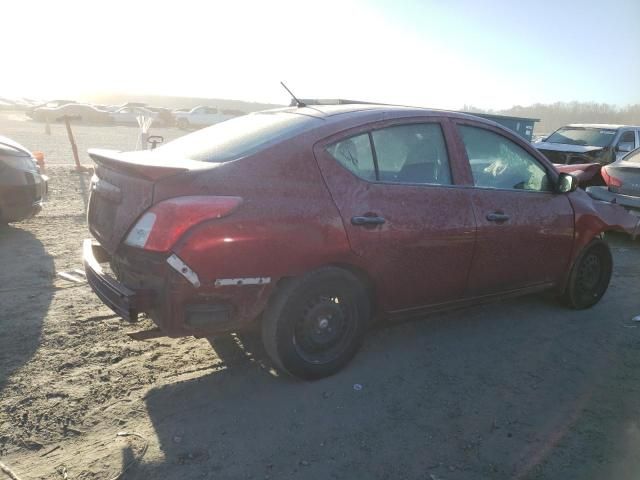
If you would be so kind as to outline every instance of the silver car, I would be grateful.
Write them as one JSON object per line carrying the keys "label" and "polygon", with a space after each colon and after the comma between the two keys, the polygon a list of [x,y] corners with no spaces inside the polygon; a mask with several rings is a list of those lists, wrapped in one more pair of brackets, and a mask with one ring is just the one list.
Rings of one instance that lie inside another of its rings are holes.
{"label": "silver car", "polygon": [[595,199],[616,203],[628,209],[632,213],[640,215],[640,148],[638,148],[620,159],[606,166],[602,167],[601,171],[601,175],[607,186],[591,186],[585,190]]}

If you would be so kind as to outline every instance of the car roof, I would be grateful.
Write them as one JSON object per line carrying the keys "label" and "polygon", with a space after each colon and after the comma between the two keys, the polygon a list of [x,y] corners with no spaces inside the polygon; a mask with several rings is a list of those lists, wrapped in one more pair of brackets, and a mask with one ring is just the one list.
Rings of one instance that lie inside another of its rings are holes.
{"label": "car roof", "polygon": [[496,123],[474,115],[446,110],[442,110],[411,106],[380,104],[354,103],[352,104],[320,104],[308,105],[300,107],[295,106],[272,109],[259,112],[254,112],[259,114],[278,113],[288,113],[306,116],[324,120],[341,120],[347,117],[362,117],[374,113],[386,113],[397,114],[399,117],[416,115],[421,116],[443,116],[474,120],[492,124]]}
{"label": "car roof", "polygon": [[640,127],[636,126],[629,125],[609,124],[570,124],[565,127],[576,127],[585,128],[606,129],[610,129],[631,128],[640,128]]}

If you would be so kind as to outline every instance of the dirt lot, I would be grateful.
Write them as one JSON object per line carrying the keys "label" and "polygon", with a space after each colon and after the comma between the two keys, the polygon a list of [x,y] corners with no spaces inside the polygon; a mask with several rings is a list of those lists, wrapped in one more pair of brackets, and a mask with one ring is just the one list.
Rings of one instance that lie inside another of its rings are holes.
{"label": "dirt lot", "polygon": [[[611,287],[601,303],[589,311],[568,311],[552,300],[538,296],[474,308],[395,325],[380,325],[370,334],[360,354],[346,370],[329,379],[307,384],[276,375],[254,334],[211,339],[173,339],[133,340],[125,334],[151,326],[146,320],[132,326],[118,319],[92,295],[88,286],[61,280],[55,273],[80,267],[80,243],[88,234],[85,224],[83,195],[88,179],[59,164],[71,163],[65,136],[45,136],[43,126],[4,115],[0,119],[0,131],[31,147],[50,152],[51,199],[41,216],[0,231],[0,459],[23,479],[112,479],[125,468],[127,479],[201,479],[365,478],[386,479],[637,479],[640,474],[640,325],[630,319],[640,313],[640,247],[621,236],[611,238],[616,265]],[[137,131],[124,127],[77,127],[80,149],[92,146],[130,148]],[[137,435],[116,436],[120,431]]]}

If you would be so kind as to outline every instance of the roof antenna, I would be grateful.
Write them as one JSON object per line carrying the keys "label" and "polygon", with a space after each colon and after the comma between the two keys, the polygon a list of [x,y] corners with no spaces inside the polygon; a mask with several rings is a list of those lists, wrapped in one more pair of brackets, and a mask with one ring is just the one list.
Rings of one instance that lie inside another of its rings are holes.
{"label": "roof antenna", "polygon": [[296,104],[298,108],[306,107],[307,105],[296,97],[291,91],[285,84],[282,80],[280,83],[283,87],[291,96]]}

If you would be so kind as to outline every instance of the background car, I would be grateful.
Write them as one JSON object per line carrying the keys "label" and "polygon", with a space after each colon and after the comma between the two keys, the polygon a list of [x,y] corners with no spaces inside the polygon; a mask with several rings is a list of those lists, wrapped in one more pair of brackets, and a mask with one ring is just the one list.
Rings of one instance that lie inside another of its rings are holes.
{"label": "background car", "polygon": [[602,167],[601,174],[607,186],[594,186],[587,188],[587,192],[595,199],[616,203],[628,209],[633,213],[640,216],[640,147],[621,159],[606,166]]}
{"label": "background car", "polygon": [[76,103],[72,103],[54,107],[41,107],[34,109],[31,116],[35,121],[45,121],[54,122],[63,121],[64,117],[68,117],[77,122],[103,124],[112,123],[112,119],[108,111],[100,109],[92,105]]}
{"label": "background car", "polygon": [[73,100],[57,99],[55,100],[51,100],[43,103],[39,103],[32,106],[26,110],[26,114],[34,119],[34,113],[37,109],[44,108],[48,108],[48,109],[60,107],[64,105],[79,103]]}
{"label": "background car", "polygon": [[46,176],[40,174],[36,160],[30,152],[23,146],[5,137],[0,136],[0,224],[25,220],[35,215],[40,211],[47,192],[48,180]]}
{"label": "background car", "polygon": [[187,129],[193,127],[201,127],[208,126],[236,117],[241,112],[227,112],[220,110],[216,107],[202,106],[197,106],[186,112],[178,111],[174,111],[175,124],[180,128]]}
{"label": "background car", "polygon": [[[89,228],[96,241],[85,240],[83,257],[87,279],[96,294],[120,316],[131,320],[146,311],[167,336],[208,336],[242,329],[260,320],[265,348],[278,368],[305,380],[327,376],[341,369],[355,354],[372,319],[381,316],[397,318],[514,295],[551,290],[573,308],[589,308],[606,292],[612,270],[612,257],[600,234],[611,229],[635,233],[639,221],[617,206],[591,200],[571,175],[560,172],[527,141],[496,123],[470,115],[414,108],[359,104],[285,108],[246,115],[182,137],[152,151],[128,152],[89,150],[96,165],[88,214]],[[104,273],[98,261],[108,261],[117,278]]]}
{"label": "background car", "polygon": [[534,146],[555,164],[574,164],[597,163],[605,165],[623,157],[627,153],[640,146],[640,127],[634,126],[599,124],[572,124],[561,128],[550,135],[543,141],[535,142]]}
{"label": "background car", "polygon": [[138,118],[140,115],[154,119],[154,123],[158,126],[162,126],[166,125],[166,119],[161,118],[160,114],[148,108],[142,107],[133,107],[130,106],[126,107],[122,107],[115,111],[109,113],[110,118],[115,124],[126,125],[131,125],[138,126]]}

